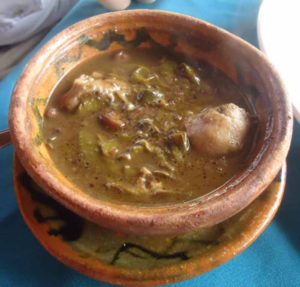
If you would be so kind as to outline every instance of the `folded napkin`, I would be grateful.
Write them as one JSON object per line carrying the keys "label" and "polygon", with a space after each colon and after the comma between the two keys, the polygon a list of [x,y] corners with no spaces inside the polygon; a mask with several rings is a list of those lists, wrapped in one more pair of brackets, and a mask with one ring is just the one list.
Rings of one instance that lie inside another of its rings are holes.
{"label": "folded napkin", "polygon": [[[171,285],[184,287],[193,286],[210,287],[231,286],[292,286],[300,286],[300,194],[297,189],[300,184],[300,127],[297,123],[291,151],[288,160],[288,183],[285,198],[279,213],[273,223],[255,243],[243,253],[224,265],[206,274],[190,280]],[[7,287],[39,287],[62,286],[66,287],[93,286],[103,287],[111,285],[90,279],[66,267],[48,254],[41,246],[31,233],[23,221],[18,210],[13,188],[12,177],[12,164],[13,148],[9,147],[0,151],[0,287]],[[201,18],[235,33],[256,45],[256,21],[260,0],[191,0],[187,1],[177,0],[159,0],[151,5],[135,4],[130,8],[147,8],[169,10],[178,12]],[[108,12],[94,0],[85,0],[79,2],[67,16],[51,31],[43,42],[16,68],[0,83],[0,129],[7,128],[7,122],[9,103],[13,88],[25,65],[36,51],[54,35],[66,27],[82,19],[98,14]]]}

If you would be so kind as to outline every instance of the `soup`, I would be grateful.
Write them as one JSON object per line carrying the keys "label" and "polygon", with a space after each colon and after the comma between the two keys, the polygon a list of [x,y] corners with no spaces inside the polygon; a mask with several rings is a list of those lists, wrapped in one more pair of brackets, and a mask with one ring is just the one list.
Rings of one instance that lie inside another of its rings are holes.
{"label": "soup", "polygon": [[50,154],[58,168],[81,189],[93,197],[116,202],[150,204],[164,204],[190,200],[206,194],[221,186],[245,167],[247,155],[251,146],[246,144],[250,131],[251,111],[243,94],[235,84],[220,71],[207,64],[189,58],[184,55],[174,55],[155,48],[133,48],[104,54],[86,61],[67,74],[56,87],[46,109],[44,124],[44,134]]}

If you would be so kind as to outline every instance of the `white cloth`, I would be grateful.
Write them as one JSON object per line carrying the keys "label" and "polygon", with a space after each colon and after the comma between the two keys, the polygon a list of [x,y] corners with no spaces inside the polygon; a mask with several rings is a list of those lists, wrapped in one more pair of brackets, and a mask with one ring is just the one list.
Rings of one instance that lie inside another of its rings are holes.
{"label": "white cloth", "polygon": [[67,12],[78,0],[0,0],[0,79],[6,75],[45,35],[48,31],[58,20],[64,16]]}
{"label": "white cloth", "polygon": [[52,25],[65,15],[65,14],[78,0],[2,0],[0,3],[0,46],[14,44],[27,39],[42,30]]}

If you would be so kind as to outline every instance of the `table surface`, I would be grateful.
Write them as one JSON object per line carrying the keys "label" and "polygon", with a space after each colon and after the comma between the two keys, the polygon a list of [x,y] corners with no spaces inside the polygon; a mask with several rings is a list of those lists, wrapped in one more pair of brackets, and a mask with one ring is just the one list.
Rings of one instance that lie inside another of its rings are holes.
{"label": "table surface", "polygon": [[[206,274],[190,280],[171,285],[175,286],[207,286],[211,287],[218,286],[300,286],[300,194],[297,190],[300,182],[300,125],[295,123],[293,140],[288,159],[288,175],[286,193],[280,210],[274,221],[256,242],[243,253],[224,265]],[[0,287],[20,286],[29,287],[42,286],[64,286],[68,287],[83,286],[98,286],[102,287],[111,285],[90,279],[66,267],[48,254],[33,236],[21,217],[17,204],[13,188],[12,171],[13,147],[10,146],[0,151],[0,283]],[[203,19],[231,31],[257,46],[256,27],[257,16],[260,0],[191,0],[187,1],[177,0],[159,0],[152,5],[134,4],[130,8],[146,8],[167,10],[179,12]],[[8,127],[7,119],[10,99],[15,83],[27,62],[41,46],[57,33],[66,27],[82,19],[98,14],[108,12],[94,0],[85,0],[78,3],[63,20],[56,25],[42,43],[25,58],[19,66],[0,82],[0,130]]]}

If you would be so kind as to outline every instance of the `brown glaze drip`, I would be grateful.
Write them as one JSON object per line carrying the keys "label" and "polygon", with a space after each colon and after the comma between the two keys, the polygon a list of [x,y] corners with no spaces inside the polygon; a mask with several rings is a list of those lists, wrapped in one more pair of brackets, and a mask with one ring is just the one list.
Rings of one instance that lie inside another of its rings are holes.
{"label": "brown glaze drip", "polygon": [[39,208],[34,209],[34,216],[38,223],[42,224],[51,221],[60,220],[64,222],[62,226],[56,229],[52,228],[48,230],[48,234],[56,236],[61,235],[64,241],[74,241],[81,237],[84,225],[84,220],[80,217],[69,210],[65,208],[57,202],[51,198],[44,194],[40,187],[34,182],[26,172],[23,172],[19,177],[20,182],[25,186],[27,191],[29,191],[31,196],[32,200],[50,207],[56,212],[56,216],[44,216]]}
{"label": "brown glaze drip", "polygon": [[171,41],[170,45],[166,46],[166,47],[155,41],[151,36],[148,31],[144,28],[139,28],[136,32],[135,38],[131,40],[126,40],[125,36],[116,32],[117,31],[110,30],[104,34],[101,40],[97,41],[86,37],[84,41],[87,45],[95,48],[98,50],[103,51],[109,48],[112,43],[116,42],[120,44],[125,48],[135,48],[142,44],[146,42],[150,43],[152,47],[157,47],[165,49],[170,52],[170,51],[174,50],[178,42],[177,37],[171,37],[170,41]]}
{"label": "brown glaze drip", "polygon": [[136,244],[132,243],[127,243],[125,242],[116,252],[111,262],[111,265],[114,265],[119,258],[121,254],[126,252],[130,254],[135,257],[140,257],[139,255],[134,253],[130,250],[135,249],[136,249],[141,251],[147,254],[156,259],[179,259],[183,261],[187,260],[190,258],[189,257],[185,251],[182,251],[174,253],[169,254],[161,253],[156,252]]}

